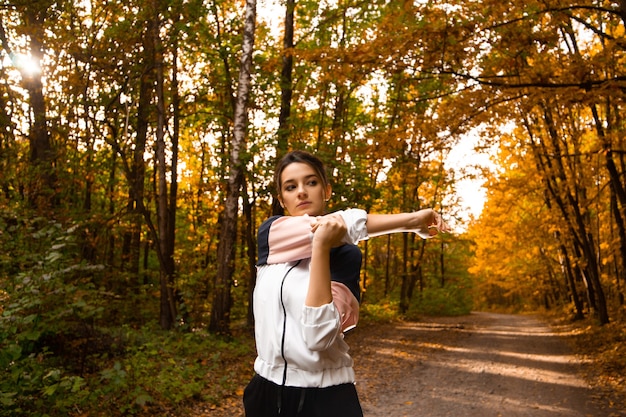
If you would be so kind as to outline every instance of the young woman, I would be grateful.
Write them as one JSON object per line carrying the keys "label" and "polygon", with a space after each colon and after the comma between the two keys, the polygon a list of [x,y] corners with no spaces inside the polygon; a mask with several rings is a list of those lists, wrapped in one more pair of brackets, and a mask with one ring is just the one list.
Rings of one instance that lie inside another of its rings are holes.
{"label": "young woman", "polygon": [[448,229],[437,212],[429,209],[411,213],[385,215],[369,214],[362,210],[352,209],[325,215],[326,203],[332,193],[322,162],[312,154],[293,150],[280,161],[274,174],[279,200],[290,216],[274,216],[260,225],[258,237],[259,254],[257,281],[253,296],[257,355],[254,366],[256,374],[244,391],[244,405],[246,417],[359,417],[363,415],[355,387],[353,365],[343,333],[356,326],[359,312],[361,252],[355,244],[372,236],[399,231],[413,231],[426,238]]}

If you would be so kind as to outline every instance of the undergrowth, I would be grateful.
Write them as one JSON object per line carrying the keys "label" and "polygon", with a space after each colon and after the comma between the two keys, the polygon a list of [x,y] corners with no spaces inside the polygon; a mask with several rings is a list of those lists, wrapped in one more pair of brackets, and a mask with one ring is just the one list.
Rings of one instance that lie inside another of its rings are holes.
{"label": "undergrowth", "polygon": [[588,382],[604,391],[607,395],[610,402],[626,404],[626,323],[623,318],[626,314],[626,307],[622,307],[620,311],[614,312],[615,320],[608,324],[600,325],[592,316],[582,320],[577,320],[564,319],[562,315],[549,314],[550,319],[557,329],[565,336],[573,351],[584,359],[588,366],[585,367],[585,376]]}
{"label": "undergrowth", "polygon": [[[180,410],[197,401],[218,405],[225,395],[241,385],[240,378],[251,377],[254,346],[251,335],[243,331],[239,335],[227,338],[185,328],[164,332],[157,324],[145,319],[158,315],[144,313],[145,305],[152,305],[149,285],[135,292],[126,291],[127,303],[135,310],[120,312],[120,296],[106,287],[111,281],[110,268],[77,261],[75,255],[80,249],[78,226],[66,228],[53,221],[38,219],[31,224],[24,222],[23,226],[29,233],[17,234],[14,228],[0,228],[14,234],[16,238],[3,240],[5,251],[0,254],[0,417],[108,416],[186,415]],[[27,235],[30,239],[20,242],[18,237]]]}
{"label": "undergrowth", "polygon": [[25,358],[7,366],[9,370],[13,367],[20,370],[22,377],[0,382],[2,406],[0,416],[83,416],[176,415],[191,403],[200,402],[219,405],[223,397],[241,385],[241,378],[249,378],[251,374],[254,346],[250,336],[244,334],[228,339],[211,335],[203,331],[187,333],[163,331],[157,328],[146,327],[138,330],[126,328],[119,331],[116,338],[124,347],[116,354],[103,353],[92,359],[92,372],[80,376],[74,375],[70,370],[60,366],[60,362],[70,359],[41,354]]}

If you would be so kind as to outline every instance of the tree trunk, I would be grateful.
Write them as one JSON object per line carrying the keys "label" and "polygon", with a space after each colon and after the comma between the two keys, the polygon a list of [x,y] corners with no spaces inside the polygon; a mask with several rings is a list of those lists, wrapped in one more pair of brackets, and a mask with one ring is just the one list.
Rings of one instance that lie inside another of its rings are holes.
{"label": "tree trunk", "polygon": [[616,212],[613,216],[617,225],[620,240],[621,266],[621,270],[619,267],[619,263],[615,260],[616,265],[615,269],[616,281],[616,287],[618,295],[618,300],[620,305],[624,305],[624,294],[621,286],[626,282],[626,234],[624,224],[624,220],[619,212],[619,209],[615,193],[611,190],[610,202],[611,200],[611,211]]}
{"label": "tree trunk", "polygon": [[[254,195],[253,198],[253,203],[250,202],[248,197],[244,192],[243,206],[246,223],[245,236],[247,250],[248,266],[248,273],[249,277],[248,284],[248,299],[247,322],[248,327],[253,328],[254,326],[253,303],[253,293],[256,282],[256,260],[257,256],[256,249],[256,229],[254,211]],[[247,189],[245,179],[244,181],[244,190]],[[254,190],[254,183],[251,188]]]}
{"label": "tree trunk", "polygon": [[227,193],[218,246],[217,284],[214,293],[209,330],[213,333],[230,334],[231,285],[234,268],[234,251],[236,239],[238,208],[241,187],[243,180],[243,164],[241,154],[245,146],[247,123],[247,108],[248,98],[251,87],[251,72],[254,44],[256,17],[256,0],[246,0],[245,18],[241,61],[236,102],[234,112],[234,124],[233,137],[230,149],[229,170]]}
{"label": "tree trunk", "polygon": [[403,249],[402,270],[401,289],[399,306],[399,310],[401,314],[405,314],[408,310],[409,304],[409,279],[410,281],[408,265],[409,261],[408,248],[408,233],[403,233]]}
{"label": "tree trunk", "polygon": [[[570,290],[571,298],[575,308],[574,319],[577,320],[582,320],[584,316],[583,306],[578,293],[576,283],[575,277],[566,245],[563,242],[561,233],[557,230],[554,234],[556,241],[559,242],[559,250],[560,256],[559,263],[565,278],[567,286]],[[544,202],[550,211],[552,208],[552,202],[549,194],[547,190],[544,190]],[[542,164],[538,164],[539,167]]]}
{"label": "tree trunk", "polygon": [[294,36],[294,20],[295,0],[286,0],[286,9],[284,26],[285,26],[283,42],[282,65],[280,81],[281,95],[281,106],[279,116],[279,125],[277,135],[278,139],[277,144],[277,158],[280,159],[288,150],[290,131],[290,123],[291,103],[293,91],[292,84],[293,58]]}
{"label": "tree trunk", "polygon": [[384,296],[387,297],[389,293],[390,289],[390,278],[391,246],[391,234],[388,234],[387,237],[386,253],[385,264],[385,269],[384,292]]}
{"label": "tree trunk", "polygon": [[584,267],[583,275],[586,283],[590,302],[595,308],[600,323],[605,324],[609,322],[608,312],[604,293],[599,278],[599,271],[596,259],[596,253],[593,241],[577,199],[575,193],[568,184],[570,183],[565,170],[562,159],[564,154],[559,141],[557,130],[547,105],[542,105],[542,115],[547,128],[547,135],[550,140],[551,149],[547,148],[548,144],[540,140],[536,144],[530,122],[526,122],[526,128],[531,136],[531,143],[538,165],[546,177],[545,184],[561,213],[574,240],[574,247],[580,249],[578,260]]}
{"label": "tree trunk", "polygon": [[419,291],[422,293],[424,289],[423,274],[422,265],[425,253],[426,241],[422,240],[419,242],[420,246],[419,253],[416,257],[416,235],[412,233],[410,235],[410,253],[409,260],[410,270],[406,297],[407,299],[407,311],[410,306],[416,285],[419,281],[420,285]]}
{"label": "tree trunk", "polygon": [[441,239],[440,244],[440,252],[439,256],[440,272],[441,277],[440,278],[441,288],[445,288],[446,279],[445,272],[446,274],[445,265],[445,246],[444,241],[445,240]]}
{"label": "tree trunk", "polygon": [[[571,294],[572,300],[574,304],[575,309],[574,318],[576,320],[581,320],[584,318],[583,307],[582,303],[578,294],[574,275],[569,257],[566,246],[561,242],[559,251],[561,255],[561,267]],[[560,234],[557,232],[557,240],[561,241]]]}
{"label": "tree trunk", "polygon": [[[170,239],[170,231],[175,225],[170,223],[168,201],[167,172],[165,137],[165,119],[164,76],[162,47],[159,35],[160,24],[158,11],[156,11],[153,21],[152,34],[155,50],[156,86],[157,125],[156,130],[156,159],[157,181],[157,223],[158,235],[154,237],[158,245],[160,268],[159,274],[160,280],[160,312],[159,321],[162,328],[167,330],[173,327],[176,319],[177,311],[174,295],[174,278],[173,243]],[[156,3],[152,5],[157,10]]]}
{"label": "tree trunk", "polygon": [[[141,233],[143,213],[142,209],[145,192],[145,177],[146,169],[144,157],[146,146],[151,101],[152,97],[151,91],[153,83],[154,53],[154,45],[149,30],[143,40],[144,46],[143,65],[144,71],[140,79],[139,92],[139,99],[137,111],[137,121],[135,143],[129,181],[128,211],[130,216],[130,227],[124,238],[123,260],[129,263],[128,270],[138,278],[140,259]],[[135,282],[134,286],[139,282]]]}
{"label": "tree trunk", "polygon": [[[291,130],[290,121],[291,105],[293,90],[292,82],[293,62],[294,32],[294,20],[295,0],[287,0],[284,25],[285,28],[283,41],[282,64],[280,83],[281,93],[281,106],[279,116],[279,125],[277,133],[276,158],[278,160],[287,153],[289,146],[289,138]],[[272,201],[272,215],[284,215],[284,210],[275,196]],[[280,191],[275,190],[275,195]]]}
{"label": "tree trunk", "polygon": [[549,137],[551,138],[556,157],[554,158],[557,177],[559,178],[562,189],[557,192],[564,194],[565,199],[560,206],[563,212],[563,215],[570,219],[570,229],[576,238],[575,244],[579,245],[582,251],[585,274],[584,275],[589,285],[587,290],[592,292],[589,299],[593,299],[597,314],[601,324],[605,324],[609,322],[608,312],[603,289],[599,277],[599,268],[597,264],[596,252],[592,234],[588,231],[588,227],[586,223],[577,200],[572,194],[571,190],[567,189],[567,179],[561,159],[562,154],[556,132],[553,126],[550,114],[547,110],[545,113],[550,132]]}
{"label": "tree trunk", "polygon": [[[175,269],[174,255],[176,242],[176,219],[178,203],[178,169],[180,125],[180,101],[178,77],[178,33],[176,33],[173,45],[172,57],[172,84],[171,88],[172,102],[172,113],[173,127],[171,149],[170,185],[168,215],[168,233],[166,238],[167,246],[166,259],[170,259],[172,272],[170,285],[174,288],[174,298],[178,304],[183,302],[182,297],[174,285]],[[188,310],[178,312],[184,322],[188,322]]]}
{"label": "tree trunk", "polygon": [[[590,106],[593,114],[597,133],[602,141],[605,160],[605,166],[609,175],[611,210],[615,224],[617,228],[619,240],[619,256],[621,260],[622,269],[622,273],[626,275],[626,229],[623,215],[626,214],[626,190],[623,184],[624,182],[613,157],[613,146],[606,134],[603,127],[603,123],[598,114],[596,106]],[[623,303],[623,296],[619,290],[619,283],[620,277],[616,275],[617,284],[622,303]]]}

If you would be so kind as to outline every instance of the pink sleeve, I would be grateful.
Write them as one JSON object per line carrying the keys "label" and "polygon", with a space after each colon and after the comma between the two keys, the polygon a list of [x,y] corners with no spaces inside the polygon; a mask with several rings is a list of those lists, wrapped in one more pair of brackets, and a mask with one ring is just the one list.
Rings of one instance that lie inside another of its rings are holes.
{"label": "pink sleeve", "polygon": [[348,288],[348,287],[341,283],[333,281],[331,282],[331,286],[333,301],[340,315],[341,323],[341,328],[344,333],[353,328],[357,325],[359,317],[359,302]]}
{"label": "pink sleeve", "polygon": [[312,238],[311,225],[312,218],[306,216],[286,216],[278,219],[272,223],[268,239],[269,251],[267,263],[274,264],[294,261],[311,257],[312,246],[311,242]]}
{"label": "pink sleeve", "polygon": [[[279,218],[272,222],[269,231],[267,240],[268,252],[265,263],[272,264],[290,262],[311,257],[312,249],[312,239],[311,224],[315,219],[307,215],[302,216],[284,216]],[[343,210],[338,212],[346,223],[347,231],[346,235],[343,239],[344,243],[348,243],[357,244],[360,240],[364,240],[368,238],[366,226],[367,214],[364,210],[356,209]]]}

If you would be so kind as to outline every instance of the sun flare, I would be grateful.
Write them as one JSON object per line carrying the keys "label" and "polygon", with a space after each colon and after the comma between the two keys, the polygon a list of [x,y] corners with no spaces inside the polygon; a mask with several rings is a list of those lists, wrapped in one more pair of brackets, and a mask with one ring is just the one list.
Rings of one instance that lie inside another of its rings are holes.
{"label": "sun flare", "polygon": [[37,61],[31,57],[26,55],[21,54],[17,54],[14,58],[14,63],[17,68],[24,74],[29,76],[33,76],[41,73],[41,69]]}

